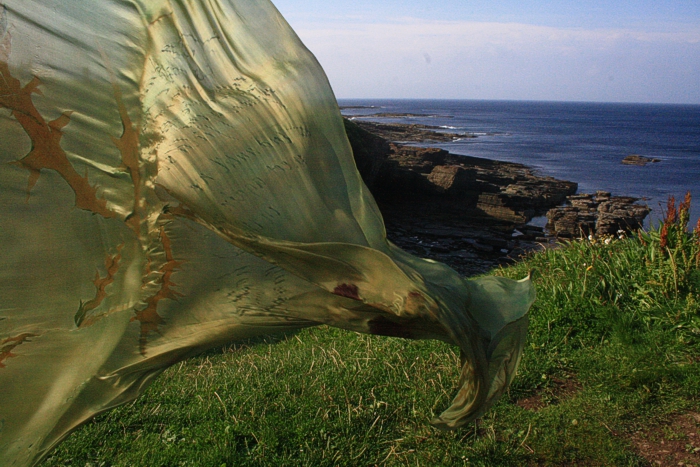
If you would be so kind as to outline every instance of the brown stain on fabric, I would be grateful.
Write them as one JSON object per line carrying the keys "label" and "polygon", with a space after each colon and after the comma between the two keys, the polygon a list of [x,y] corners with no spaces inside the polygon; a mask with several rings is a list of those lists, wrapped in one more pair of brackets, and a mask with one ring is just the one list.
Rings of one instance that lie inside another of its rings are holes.
{"label": "brown stain on fabric", "polygon": [[157,313],[157,308],[160,301],[166,299],[174,300],[183,295],[171,288],[178,285],[171,281],[172,275],[183,262],[175,260],[173,256],[171,241],[166,232],[164,227],[160,227],[160,238],[163,246],[166,262],[158,269],[162,276],[157,280],[160,286],[157,292],[146,300],[146,307],[138,312],[130,321],[139,321],[141,326],[140,351],[144,355],[148,335],[152,332],[157,332],[160,325],[164,323],[163,318]]}
{"label": "brown stain on fabric", "polygon": [[76,314],[75,319],[76,325],[81,328],[89,326],[95,323],[98,319],[110,313],[99,314],[95,316],[87,316],[89,312],[94,310],[99,307],[107,296],[106,287],[114,282],[114,278],[118,271],[120,266],[120,262],[122,258],[121,254],[121,250],[124,246],[124,244],[117,246],[117,253],[113,255],[107,255],[105,259],[105,267],[107,272],[105,277],[101,277],[98,271],[93,282],[96,289],[96,294],[94,298],[84,303],[81,302],[80,308]]}
{"label": "brown stain on fabric", "polygon": [[115,213],[107,208],[105,200],[97,198],[97,189],[89,184],[87,175],[81,176],[72,166],[60,144],[64,127],[70,123],[71,111],[65,111],[57,119],[47,122],[34,105],[31,94],[41,94],[39,78],[35,77],[22,88],[20,81],[12,76],[7,62],[0,60],[0,107],[9,109],[12,115],[20,124],[31,140],[32,147],[29,153],[15,163],[30,172],[28,183],[28,198],[39,177],[42,169],[54,170],[64,179],[75,193],[75,206],[81,209],[87,210],[107,218],[115,217]]}
{"label": "brown stain on fabric", "polygon": [[118,138],[112,137],[113,142],[121,154],[122,168],[128,172],[132,180],[134,192],[134,198],[132,212],[125,220],[126,224],[139,236],[141,219],[144,217],[143,213],[144,207],[142,203],[142,192],[141,194],[142,180],[140,161],[139,136],[139,131],[132,122],[123,100],[121,91],[112,73],[113,88],[115,100],[117,104],[123,129],[122,135]]}
{"label": "brown stain on fabric", "polygon": [[3,362],[9,358],[18,356],[11,352],[17,347],[22,344],[26,342],[29,338],[38,336],[36,334],[28,333],[24,333],[17,336],[4,339],[0,343],[0,369],[7,367]]}
{"label": "brown stain on fabric", "polygon": [[355,284],[351,284],[343,283],[335,287],[332,293],[336,295],[341,296],[355,300],[360,301],[362,300],[359,296],[359,289]]}

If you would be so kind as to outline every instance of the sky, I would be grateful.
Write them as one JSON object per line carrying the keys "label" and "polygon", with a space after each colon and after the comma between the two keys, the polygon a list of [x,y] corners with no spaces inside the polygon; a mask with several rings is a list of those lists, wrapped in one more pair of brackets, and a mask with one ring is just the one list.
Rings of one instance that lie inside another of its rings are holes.
{"label": "sky", "polygon": [[437,0],[272,0],[275,5],[322,65],[338,98],[419,98],[678,103],[700,105],[700,0],[509,0],[505,1]]}

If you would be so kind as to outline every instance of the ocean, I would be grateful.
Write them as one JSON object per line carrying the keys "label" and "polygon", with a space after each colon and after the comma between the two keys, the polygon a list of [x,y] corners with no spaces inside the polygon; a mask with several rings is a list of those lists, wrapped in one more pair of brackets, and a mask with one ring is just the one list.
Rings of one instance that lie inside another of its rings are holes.
{"label": "ocean", "polygon": [[[465,100],[408,100],[338,99],[344,116],[388,123],[415,123],[441,127],[441,131],[456,133],[471,133],[478,137],[429,145],[447,149],[452,153],[525,164],[535,169],[537,173],[579,183],[579,193],[593,193],[599,189],[613,194],[638,197],[652,209],[646,225],[659,223],[670,194],[680,201],[689,190],[694,198],[691,209],[691,225],[695,225],[700,215],[700,105],[635,104]],[[631,166],[620,163],[623,158],[633,154],[662,160],[645,166]],[[380,113],[394,116],[371,116]]]}

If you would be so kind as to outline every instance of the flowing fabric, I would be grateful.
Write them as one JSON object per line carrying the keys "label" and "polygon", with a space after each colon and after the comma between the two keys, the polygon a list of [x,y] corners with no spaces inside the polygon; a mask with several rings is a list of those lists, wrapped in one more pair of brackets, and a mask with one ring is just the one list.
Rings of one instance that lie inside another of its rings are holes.
{"label": "flowing fabric", "polygon": [[96,414],[137,397],[165,367],[210,347],[256,335],[323,324],[356,331],[417,339],[435,338],[460,346],[463,359],[457,394],[451,406],[432,423],[441,428],[454,429],[479,416],[505,391],[515,372],[525,340],[528,309],[535,297],[530,282],[491,277],[469,281],[442,264],[411,256],[388,242],[378,208],[357,173],[335,98],[320,66],[268,0],[0,0],[0,466],[35,464],[70,431]]}

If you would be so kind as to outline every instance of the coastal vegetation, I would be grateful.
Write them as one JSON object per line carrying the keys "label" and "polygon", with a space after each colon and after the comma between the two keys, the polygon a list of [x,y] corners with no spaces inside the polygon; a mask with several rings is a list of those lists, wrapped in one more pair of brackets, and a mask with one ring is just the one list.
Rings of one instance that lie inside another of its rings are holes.
{"label": "coastal vegetation", "polygon": [[527,347],[518,374],[507,395],[475,425],[455,432],[440,432],[429,425],[429,419],[447,406],[458,378],[459,356],[455,348],[442,343],[371,336],[320,327],[285,335],[241,342],[211,351],[169,368],[139,400],[97,417],[72,435],[51,454],[42,466],[244,466],[471,465],[475,466],[564,465],[595,466],[700,465],[700,225],[688,227],[689,195],[678,205],[670,199],[662,224],[635,234],[581,239],[533,253],[512,266],[499,268],[493,273],[515,278],[532,273],[539,297],[530,312],[530,329]]}

